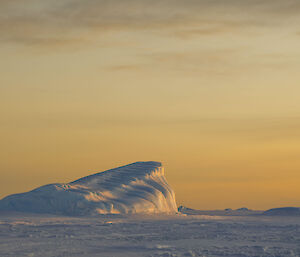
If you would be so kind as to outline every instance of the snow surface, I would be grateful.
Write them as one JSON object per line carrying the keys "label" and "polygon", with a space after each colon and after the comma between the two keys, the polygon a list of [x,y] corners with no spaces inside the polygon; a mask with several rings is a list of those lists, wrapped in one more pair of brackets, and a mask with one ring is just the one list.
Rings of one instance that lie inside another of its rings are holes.
{"label": "snow surface", "polygon": [[11,195],[6,197],[0,201],[0,210],[39,213],[70,215],[122,214],[135,213],[176,213],[177,209],[174,192],[168,184],[164,176],[164,169],[161,163],[157,162],[137,162],[128,165],[91,175],[66,184],[52,184],[43,186],[26,193]]}
{"label": "snow surface", "polygon": [[38,256],[49,257],[184,257],[188,256],[215,257],[219,256],[236,257],[291,257],[300,256],[300,217],[294,217],[287,218],[259,215],[251,216],[224,216],[194,215],[189,216],[177,215],[152,215],[151,217],[131,215],[127,217],[116,215],[106,215],[95,217],[63,217],[38,214],[33,215],[6,213],[0,214],[0,257]]}

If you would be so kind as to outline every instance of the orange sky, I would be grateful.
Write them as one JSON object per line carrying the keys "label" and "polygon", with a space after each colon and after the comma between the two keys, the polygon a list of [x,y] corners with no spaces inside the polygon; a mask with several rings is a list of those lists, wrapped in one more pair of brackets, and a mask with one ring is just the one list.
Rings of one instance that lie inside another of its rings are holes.
{"label": "orange sky", "polygon": [[56,182],[67,182],[92,173],[136,161],[147,160],[162,161],[165,166],[167,179],[176,192],[178,203],[195,208],[206,209],[249,207],[259,209],[283,206],[299,206],[300,184],[300,30],[300,1],[292,0],[283,1],[275,0],[254,1],[162,0],[115,0],[59,1],[18,0],[0,2],[0,171],[0,198],[12,193],[22,192],[44,184]]}

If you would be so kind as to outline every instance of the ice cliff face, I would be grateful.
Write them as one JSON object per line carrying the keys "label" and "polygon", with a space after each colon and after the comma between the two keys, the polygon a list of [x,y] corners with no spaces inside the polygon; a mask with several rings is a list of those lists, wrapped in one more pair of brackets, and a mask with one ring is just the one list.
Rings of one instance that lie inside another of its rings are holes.
{"label": "ice cliff face", "polygon": [[137,162],[128,165],[98,173],[80,179],[66,184],[52,184],[43,186],[26,193],[11,195],[6,197],[0,201],[0,210],[6,210],[26,212],[75,215],[114,214],[145,213],[175,213],[177,210],[174,191],[169,186],[164,176],[164,169],[161,163],[157,162]]}

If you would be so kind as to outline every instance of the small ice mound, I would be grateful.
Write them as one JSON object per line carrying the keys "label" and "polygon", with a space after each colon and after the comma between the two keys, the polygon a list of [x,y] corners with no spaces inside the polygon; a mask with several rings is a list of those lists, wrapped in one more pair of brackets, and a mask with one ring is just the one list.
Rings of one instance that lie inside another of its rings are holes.
{"label": "small ice mound", "polygon": [[251,211],[251,210],[245,207],[240,208],[236,209],[236,211]]}
{"label": "small ice mound", "polygon": [[0,201],[0,210],[6,210],[22,212],[41,213],[71,215],[123,214],[143,213],[145,214],[160,213],[176,213],[177,209],[174,192],[167,182],[164,176],[164,169],[161,163],[152,161],[150,162],[137,162],[127,165],[91,175],[66,184],[52,184],[43,186],[26,193],[11,195],[6,197]]}
{"label": "small ice mound", "polygon": [[296,207],[283,207],[281,208],[275,208],[268,210],[263,213],[264,215],[275,216],[300,216],[300,208]]}

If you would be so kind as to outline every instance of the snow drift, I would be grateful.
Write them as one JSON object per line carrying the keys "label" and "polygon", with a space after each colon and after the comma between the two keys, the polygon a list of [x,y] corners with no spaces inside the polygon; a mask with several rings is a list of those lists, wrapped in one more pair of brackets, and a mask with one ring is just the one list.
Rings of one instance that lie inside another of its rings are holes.
{"label": "snow drift", "polygon": [[143,213],[175,213],[177,209],[174,192],[168,184],[164,176],[164,169],[161,163],[157,162],[137,162],[131,164],[91,175],[66,184],[51,184],[43,186],[26,193],[10,195],[0,201],[0,210],[55,214],[72,215],[116,214]]}

